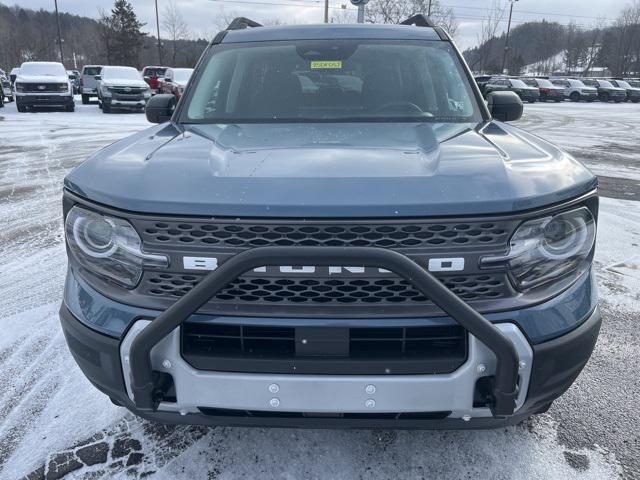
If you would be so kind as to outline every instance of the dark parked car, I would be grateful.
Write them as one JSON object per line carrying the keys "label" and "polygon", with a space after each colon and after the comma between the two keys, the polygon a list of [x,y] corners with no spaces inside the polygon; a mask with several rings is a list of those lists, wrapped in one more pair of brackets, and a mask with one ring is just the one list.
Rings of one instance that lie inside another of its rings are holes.
{"label": "dark parked car", "polygon": [[598,211],[597,178],[578,161],[550,144],[508,123],[521,117],[524,104],[513,91],[490,92],[486,103],[448,34],[420,14],[398,25],[308,25],[265,28],[239,17],[208,45],[179,103],[170,93],[153,96],[146,107],[147,119],[159,124],[115,143],[90,156],[64,179],[63,211],[69,264],[60,316],[69,349],[87,378],[115,402],[146,418],[168,423],[334,427],[483,428],[511,425],[546,409],[572,384],[592,354],[601,322],[592,267]]}
{"label": "dark parked car", "polygon": [[81,76],[79,71],[75,70],[67,70],[68,77],[73,89],[73,93],[76,94],[80,93],[80,78]]}
{"label": "dark parked car", "polygon": [[550,80],[539,78],[523,78],[522,81],[526,84],[532,87],[538,88],[540,96],[540,101],[551,101],[560,102],[564,101],[565,96],[564,93],[564,88],[553,84]]}
{"label": "dark parked car", "polygon": [[607,80],[584,78],[581,81],[586,85],[597,89],[598,99],[603,102],[607,102],[612,101],[616,103],[619,103],[627,100],[627,93],[625,89],[617,87]]}
{"label": "dark parked car", "polygon": [[640,102],[640,82],[638,82],[637,86],[632,86],[631,83],[621,79],[613,79],[609,80],[614,87],[617,87],[625,90],[627,95],[627,100],[636,103]]}
{"label": "dark parked car", "polygon": [[154,94],[160,92],[160,82],[162,78],[164,78],[166,71],[169,67],[163,66],[148,66],[143,68],[142,75],[144,80],[149,86]]}
{"label": "dark parked car", "polygon": [[524,101],[531,103],[537,102],[540,98],[540,93],[537,87],[532,87],[523,82],[522,80],[514,78],[496,77],[488,82],[485,86],[484,92],[485,98],[489,93],[499,91],[513,91]]}
{"label": "dark parked car", "polygon": [[481,93],[484,95],[485,91],[485,87],[493,77],[492,75],[478,75],[480,76],[475,76],[474,79],[479,88]]}
{"label": "dark parked car", "polygon": [[9,79],[3,72],[0,75],[0,97],[2,97],[0,100],[4,101],[5,97],[8,102],[13,102],[14,98],[13,88]]}

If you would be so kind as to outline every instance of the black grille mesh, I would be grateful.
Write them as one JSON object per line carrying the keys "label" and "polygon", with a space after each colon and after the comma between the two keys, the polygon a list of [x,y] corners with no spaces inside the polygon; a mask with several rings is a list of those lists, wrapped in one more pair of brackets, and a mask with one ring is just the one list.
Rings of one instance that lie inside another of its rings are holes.
{"label": "black grille mesh", "polygon": [[170,222],[138,221],[139,230],[145,243],[186,246],[191,245],[245,248],[264,246],[351,246],[401,248],[440,247],[450,246],[455,247],[479,245],[495,245],[506,244],[510,228],[508,223],[503,221],[447,223],[388,223],[368,224],[364,223],[344,224],[318,223],[314,222],[290,224],[277,223],[223,222]]}
{"label": "black grille mesh", "polygon": [[[280,278],[241,276],[220,292],[213,300],[218,303],[249,304],[351,304],[358,305],[423,303],[429,300],[404,280],[398,277],[372,278],[304,278],[294,277]],[[450,289],[466,301],[494,299],[504,297],[509,292],[503,275],[469,275],[463,276],[442,277],[441,281]],[[144,278],[142,287],[145,294],[178,298],[187,293],[201,280],[202,276],[152,272]]]}

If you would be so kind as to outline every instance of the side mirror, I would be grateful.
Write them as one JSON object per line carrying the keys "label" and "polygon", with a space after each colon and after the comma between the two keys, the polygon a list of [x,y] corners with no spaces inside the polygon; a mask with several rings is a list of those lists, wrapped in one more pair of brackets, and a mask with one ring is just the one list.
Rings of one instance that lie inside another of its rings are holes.
{"label": "side mirror", "polygon": [[487,94],[487,99],[488,107],[493,117],[498,120],[506,122],[520,119],[523,112],[523,104],[519,96],[515,92],[509,91],[495,91]]}
{"label": "side mirror", "polygon": [[164,123],[170,119],[175,109],[176,103],[175,96],[172,94],[157,94],[148,100],[146,107],[146,117],[149,122],[154,123]]}
{"label": "side mirror", "polygon": [[146,75],[142,77],[144,78],[143,79],[146,81],[146,80],[150,80],[150,76]]}
{"label": "side mirror", "polygon": [[169,77],[164,77],[164,79],[163,80],[167,82],[171,82],[173,80]]}
{"label": "side mirror", "polygon": [[101,79],[101,75],[96,75],[95,74],[94,79],[100,81]]}

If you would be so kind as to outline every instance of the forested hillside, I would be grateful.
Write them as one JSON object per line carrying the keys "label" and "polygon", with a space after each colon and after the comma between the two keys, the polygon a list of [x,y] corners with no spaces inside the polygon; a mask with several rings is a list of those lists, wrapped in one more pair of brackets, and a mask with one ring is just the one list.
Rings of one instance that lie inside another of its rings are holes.
{"label": "forested hillside", "polygon": [[[510,38],[505,68],[512,74],[519,74],[526,65],[539,63],[542,70],[550,74],[559,63],[551,60],[561,59],[562,67],[568,72],[588,74],[594,67],[605,67],[614,75],[640,75],[640,2],[635,2],[624,9],[613,22],[600,22],[589,28],[581,27],[573,23],[568,25],[545,21],[525,23],[512,28]],[[506,41],[506,34],[497,36],[488,35],[479,46],[465,51],[464,55],[472,69],[477,72],[500,73]],[[490,31],[491,27],[482,31]]]}
{"label": "forested hillside", "polygon": [[[52,61],[60,61],[55,13],[42,10],[36,11],[15,6],[10,7],[0,3],[0,68],[7,70],[29,60]],[[141,48],[133,59],[108,58],[108,51],[106,43],[108,38],[105,34],[105,26],[100,20],[60,12],[60,19],[63,42],[64,63],[67,68],[73,68],[75,55],[78,67],[87,64],[127,64],[139,68],[146,65],[159,63],[156,37],[143,35]],[[193,66],[206,46],[209,39],[190,40],[178,38],[175,42],[175,62],[173,66]],[[173,41],[163,38],[164,63],[169,62],[173,63]]]}

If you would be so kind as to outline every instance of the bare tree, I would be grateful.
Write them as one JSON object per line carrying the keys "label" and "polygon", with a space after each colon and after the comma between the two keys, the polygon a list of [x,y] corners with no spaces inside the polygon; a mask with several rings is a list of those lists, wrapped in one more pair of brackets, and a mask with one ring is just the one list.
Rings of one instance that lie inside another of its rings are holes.
{"label": "bare tree", "polygon": [[[482,21],[480,31],[477,35],[478,46],[482,46],[497,36],[498,30],[506,12],[506,4],[501,0],[492,0]],[[477,50],[477,55],[470,67],[474,70],[478,69],[484,73],[486,69],[487,57],[491,50],[481,48]]]}
{"label": "bare tree", "polygon": [[[428,8],[429,0],[377,0],[368,4],[366,10],[366,21],[373,23],[388,23],[397,24],[411,16],[418,13],[427,14]],[[431,0],[431,17],[434,22],[447,30],[451,36],[456,36],[458,28],[458,23],[452,8],[445,7],[437,0]]]}
{"label": "bare tree", "polygon": [[176,66],[176,60],[180,41],[188,40],[190,37],[190,31],[179,9],[176,5],[173,0],[170,0],[164,10],[163,14],[162,25],[168,36],[168,38],[171,43],[172,61],[172,65]]}

